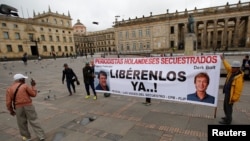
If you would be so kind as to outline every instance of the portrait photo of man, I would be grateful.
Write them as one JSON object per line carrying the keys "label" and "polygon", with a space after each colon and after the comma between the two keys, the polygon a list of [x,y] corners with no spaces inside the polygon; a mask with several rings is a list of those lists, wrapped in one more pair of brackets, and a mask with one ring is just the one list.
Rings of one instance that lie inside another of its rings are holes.
{"label": "portrait photo of man", "polygon": [[201,72],[197,74],[194,78],[194,83],[196,91],[193,93],[187,95],[187,100],[201,102],[209,103],[214,104],[215,100],[215,97],[211,95],[209,95],[206,91],[208,87],[210,80],[209,75],[205,72]]}
{"label": "portrait photo of man", "polygon": [[95,89],[98,90],[109,91],[109,87],[107,83],[107,73],[105,71],[101,71],[98,73],[98,77],[97,77],[99,81],[99,82],[96,87]]}

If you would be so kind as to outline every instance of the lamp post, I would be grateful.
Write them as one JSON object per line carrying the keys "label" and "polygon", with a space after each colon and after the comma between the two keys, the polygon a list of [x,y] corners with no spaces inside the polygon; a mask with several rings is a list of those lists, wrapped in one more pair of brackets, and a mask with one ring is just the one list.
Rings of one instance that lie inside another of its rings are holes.
{"label": "lamp post", "polygon": [[[118,59],[119,57],[120,50],[119,43],[119,31],[118,29],[117,32],[117,37],[116,35],[117,39],[117,49]],[[117,23],[117,30],[119,27],[119,25],[118,18],[121,16],[117,15],[115,17],[115,26]]]}

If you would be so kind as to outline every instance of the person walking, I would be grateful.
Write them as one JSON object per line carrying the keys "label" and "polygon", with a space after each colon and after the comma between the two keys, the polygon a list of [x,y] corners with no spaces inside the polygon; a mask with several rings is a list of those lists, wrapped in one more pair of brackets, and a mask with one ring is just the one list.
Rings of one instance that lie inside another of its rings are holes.
{"label": "person walking", "polygon": [[25,52],[23,55],[22,60],[25,66],[26,64],[27,66],[28,56],[26,52]]}
{"label": "person walking", "polygon": [[96,92],[94,86],[94,71],[92,67],[90,66],[89,62],[86,62],[85,67],[83,67],[82,72],[83,72],[83,76],[85,87],[87,94],[85,97],[86,99],[90,98],[90,92],[89,88],[90,86],[92,90],[94,94],[94,95],[93,99],[96,100],[97,98]]}
{"label": "person walking", "polygon": [[8,110],[12,116],[16,116],[18,127],[23,141],[27,141],[31,140],[31,136],[30,132],[28,128],[28,123],[30,124],[37,137],[41,140],[39,141],[44,141],[45,139],[45,134],[38,120],[37,114],[34,106],[33,106],[31,97],[36,97],[37,95],[36,83],[32,78],[31,82],[31,86],[29,86],[25,83],[25,79],[29,78],[28,77],[23,75],[24,74],[15,74],[13,78],[14,78],[14,83],[6,89],[6,105]]}
{"label": "person walking", "polygon": [[241,68],[244,73],[244,78],[245,80],[249,80],[250,78],[250,64],[249,55],[246,55],[244,59],[242,60],[242,64]]}
{"label": "person walking", "polygon": [[72,68],[69,67],[68,64],[65,63],[64,65],[64,69],[62,73],[62,84],[64,84],[65,77],[66,79],[67,87],[69,94],[69,96],[72,96],[71,85],[75,94],[76,92],[75,86],[74,82],[77,81],[78,81],[78,79]]}
{"label": "person walking", "polygon": [[220,124],[231,124],[232,120],[233,108],[234,103],[238,101],[239,101],[243,88],[244,82],[244,78],[243,80],[244,74],[239,67],[241,67],[241,63],[238,61],[233,61],[231,65],[226,61],[222,55],[221,57],[222,61],[225,68],[227,72],[227,75],[223,90],[224,95],[225,93],[224,99],[223,108],[225,116],[226,117],[222,117],[222,121],[219,121]]}

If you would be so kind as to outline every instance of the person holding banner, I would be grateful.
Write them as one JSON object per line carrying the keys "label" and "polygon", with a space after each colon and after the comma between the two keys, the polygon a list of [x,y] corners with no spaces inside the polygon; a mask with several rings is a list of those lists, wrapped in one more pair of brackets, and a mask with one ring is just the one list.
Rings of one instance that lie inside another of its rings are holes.
{"label": "person holding banner", "polygon": [[241,93],[242,93],[244,82],[244,73],[240,70],[241,65],[240,61],[233,61],[231,65],[226,61],[222,55],[221,57],[222,61],[225,68],[227,72],[227,76],[223,89],[223,94],[225,94],[224,98],[223,107],[225,117],[222,117],[222,121],[219,121],[220,124],[231,124],[232,121],[233,105],[235,102],[239,101]]}
{"label": "person holding banner", "polygon": [[207,73],[205,72],[201,72],[197,74],[194,78],[194,82],[196,90],[196,92],[191,94],[188,94],[187,96],[187,100],[195,101],[200,102],[204,102],[214,104],[215,100],[215,97],[208,94],[207,93],[206,91],[209,84],[210,79]]}
{"label": "person holding banner", "polygon": [[97,90],[109,91],[109,86],[107,84],[107,73],[104,71],[100,71],[98,74],[99,83],[96,87],[96,91]]}
{"label": "person holding banner", "polygon": [[89,88],[90,86],[92,90],[94,94],[94,95],[93,99],[95,100],[97,99],[97,95],[94,87],[94,72],[92,66],[91,68],[89,62],[86,62],[85,67],[83,67],[82,72],[83,72],[83,76],[85,87],[87,94],[85,97],[85,99],[91,98],[90,97],[90,92]]}

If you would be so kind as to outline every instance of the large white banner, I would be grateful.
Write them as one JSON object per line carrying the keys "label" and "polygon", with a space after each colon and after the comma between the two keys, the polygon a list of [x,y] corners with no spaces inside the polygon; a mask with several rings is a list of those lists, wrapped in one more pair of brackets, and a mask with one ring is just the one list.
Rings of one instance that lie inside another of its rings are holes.
{"label": "large white banner", "polygon": [[144,97],[142,98],[148,97],[158,99],[192,103],[217,107],[217,105],[219,86],[221,63],[220,55],[205,55],[203,56],[187,56],[165,57],[155,57],[133,58],[97,58],[94,60],[95,66],[95,83],[96,91],[129,96]]}

